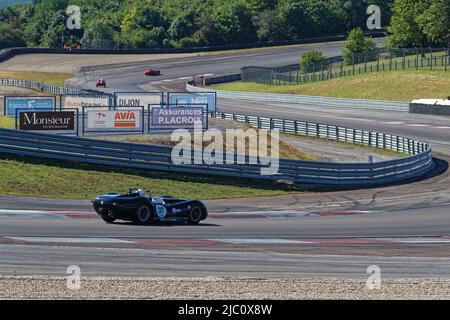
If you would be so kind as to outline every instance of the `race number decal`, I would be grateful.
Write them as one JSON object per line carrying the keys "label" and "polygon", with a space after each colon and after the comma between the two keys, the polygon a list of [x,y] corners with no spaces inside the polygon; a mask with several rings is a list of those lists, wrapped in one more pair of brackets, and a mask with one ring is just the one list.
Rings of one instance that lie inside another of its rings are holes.
{"label": "race number decal", "polygon": [[156,212],[159,218],[165,218],[167,215],[167,210],[164,206],[160,205],[156,205]]}

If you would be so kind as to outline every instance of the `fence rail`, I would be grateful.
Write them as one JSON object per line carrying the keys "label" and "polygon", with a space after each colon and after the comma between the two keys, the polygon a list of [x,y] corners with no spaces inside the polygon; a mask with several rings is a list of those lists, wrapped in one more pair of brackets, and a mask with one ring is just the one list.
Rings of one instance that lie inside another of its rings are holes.
{"label": "fence rail", "polygon": [[52,94],[62,95],[69,94],[78,95],[84,94],[88,93],[82,90],[64,87],[49,85],[43,83],[30,80],[26,80],[8,79],[0,78],[0,86],[12,86],[35,90]]}
{"label": "fence rail", "polygon": [[446,48],[414,49],[388,50],[383,48],[368,53],[356,55],[347,61],[340,57],[328,58],[324,63],[311,65],[302,71],[300,64],[274,67],[248,66],[241,69],[241,77],[243,82],[255,82],[260,84],[273,85],[295,85],[328,80],[336,78],[381,71],[390,70],[424,69],[435,70],[441,70],[446,72],[450,70],[450,56]]}
{"label": "fence rail", "polygon": [[[399,182],[422,176],[433,167],[431,147],[426,143],[398,136],[381,133],[307,122],[223,113],[216,113],[217,117],[247,123],[256,128],[271,130],[277,129],[283,132],[371,146],[407,153],[411,156],[394,160],[371,163],[333,163],[279,159],[279,173],[268,176],[260,175],[262,164],[220,164],[208,165],[204,164],[180,165],[174,164],[171,157],[172,148],[163,146],[148,145],[87,139],[83,138],[59,136],[6,129],[0,129],[0,153],[14,154],[72,161],[102,165],[110,165],[123,167],[196,174],[269,180],[290,180],[300,184],[345,185],[375,185]],[[197,155],[191,154],[192,164]]]}

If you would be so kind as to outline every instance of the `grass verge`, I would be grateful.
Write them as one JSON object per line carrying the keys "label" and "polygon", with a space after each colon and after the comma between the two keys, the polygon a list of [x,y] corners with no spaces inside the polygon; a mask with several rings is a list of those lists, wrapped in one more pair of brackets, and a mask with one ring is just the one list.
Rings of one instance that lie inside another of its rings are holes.
{"label": "grass verge", "polygon": [[0,71],[0,78],[5,78],[23,80],[31,80],[39,82],[43,82],[48,85],[63,86],[65,81],[73,76],[69,73],[61,73],[39,72],[15,71]]}
{"label": "grass verge", "polygon": [[302,190],[291,186],[260,181],[254,182],[246,179],[213,177],[175,173],[158,172],[145,170],[127,169],[105,166],[101,166],[44,159],[2,155],[0,159],[0,194],[24,196],[75,199],[88,199],[107,192],[115,192],[122,193],[133,187],[141,187],[146,190],[150,190],[157,194],[171,194],[176,196],[201,200],[284,195],[290,193],[297,193]]}
{"label": "grass verge", "polygon": [[15,118],[6,116],[0,116],[0,128],[13,129],[15,128]]}
{"label": "grass verge", "polygon": [[450,95],[450,72],[422,70],[407,70],[403,71],[391,71],[377,72],[345,77],[324,81],[299,85],[286,85],[274,86],[252,83],[235,82],[214,86],[214,89],[222,90],[256,92],[293,94],[334,97],[341,98],[370,99],[396,101],[410,101],[414,99],[427,98],[445,98]]}

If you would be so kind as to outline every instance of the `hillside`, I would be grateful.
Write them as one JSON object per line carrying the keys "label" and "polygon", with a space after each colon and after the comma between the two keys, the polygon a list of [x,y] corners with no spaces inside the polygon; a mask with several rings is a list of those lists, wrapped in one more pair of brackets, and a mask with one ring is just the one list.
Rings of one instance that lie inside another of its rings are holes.
{"label": "hillside", "polygon": [[[26,45],[34,47],[62,47],[61,35],[72,36],[66,43],[73,45],[81,44],[85,48],[135,48],[213,46],[289,40],[347,34],[353,28],[366,26],[366,9],[374,0],[323,0],[318,3],[316,0],[174,0],[76,0],[35,0],[26,8],[0,9],[0,27],[4,24],[10,24],[10,29],[0,30],[7,42],[0,37],[0,47],[12,46],[10,34],[20,35]],[[81,10],[81,24],[83,33],[70,32],[66,26],[68,5],[78,5]],[[395,0],[375,0],[383,9],[383,24],[387,25],[390,20],[390,8]]]}

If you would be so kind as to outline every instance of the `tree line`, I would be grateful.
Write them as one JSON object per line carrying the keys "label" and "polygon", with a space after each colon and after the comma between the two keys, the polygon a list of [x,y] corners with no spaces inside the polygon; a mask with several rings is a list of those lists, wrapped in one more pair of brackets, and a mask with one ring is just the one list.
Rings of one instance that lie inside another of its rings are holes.
{"label": "tree line", "polygon": [[66,9],[69,5],[78,5],[81,9],[82,36],[71,37],[85,47],[96,47],[100,44],[106,42],[117,44],[122,48],[189,47],[231,45],[249,43],[292,40],[348,33],[355,28],[366,30],[367,6],[374,4],[381,8],[382,26],[387,28],[390,35],[386,45],[393,47],[412,47],[443,46],[448,43],[450,35],[450,0],[32,0],[31,3],[11,5],[0,9],[0,48],[16,46],[45,47],[62,47],[62,35],[69,35],[70,31],[66,27],[67,16]]}
{"label": "tree line", "polygon": [[188,47],[228,45],[289,40],[344,34],[357,27],[365,28],[367,16],[366,11],[369,4],[378,4],[382,9],[384,26],[389,23],[393,0],[34,0],[29,4],[19,4],[0,9],[0,47],[25,45],[35,47],[61,47],[61,34],[70,34],[65,24],[67,19],[66,8],[70,5],[78,5],[81,9],[81,22],[84,33],[80,40],[83,47],[95,47],[103,41],[119,44],[121,48]]}

